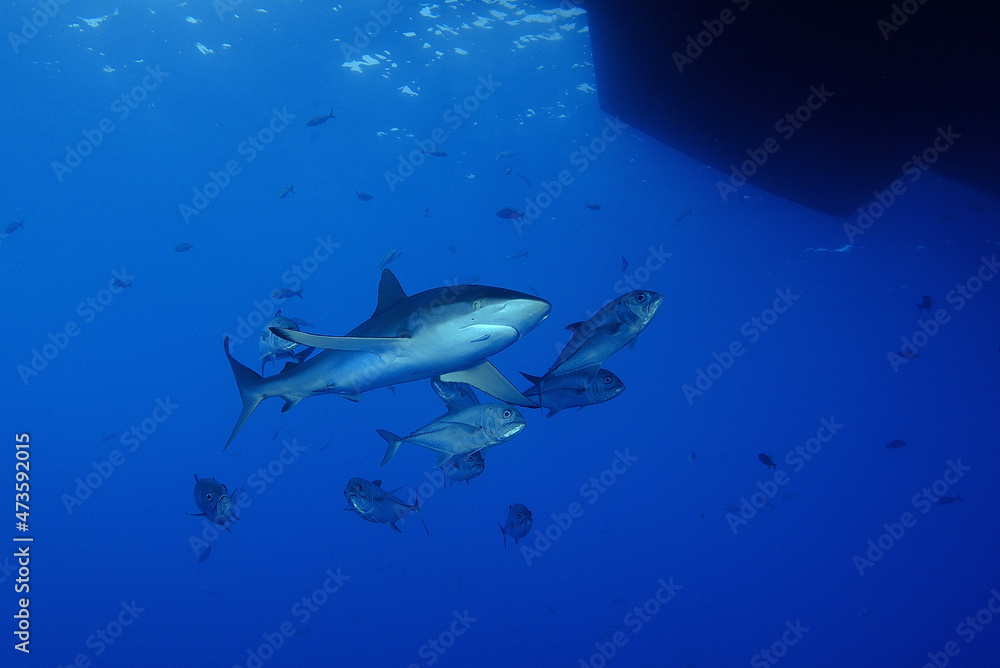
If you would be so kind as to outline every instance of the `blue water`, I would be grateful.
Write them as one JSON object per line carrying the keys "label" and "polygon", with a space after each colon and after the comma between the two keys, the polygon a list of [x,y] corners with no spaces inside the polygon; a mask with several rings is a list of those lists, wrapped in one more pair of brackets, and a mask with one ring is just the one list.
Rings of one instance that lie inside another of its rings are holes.
{"label": "blue water", "polygon": [[[47,26],[3,56],[4,220],[25,224],[1,239],[7,373],[2,375],[5,441],[4,506],[12,515],[16,433],[30,433],[30,591],[18,593],[10,541],[0,561],[6,666],[993,666],[1000,646],[997,521],[998,280],[977,281],[997,253],[997,200],[927,172],[862,235],[848,240],[842,221],[784,202],[752,186],[723,202],[715,185],[723,176],[631,128],[618,130],[599,108],[584,14],[532,23],[544,6],[403,3],[367,45],[345,56],[343,48],[386,3],[244,3],[220,20],[208,1],[148,8],[87,1],[60,7]],[[379,259],[395,247],[403,254],[390,267],[409,294],[478,278],[480,283],[537,293],[554,305],[547,321],[492,360],[524,389],[518,372],[544,373],[569,337],[563,326],[587,318],[632,284],[664,294],[664,306],[634,347],[606,362],[628,389],[610,403],[548,418],[527,410],[528,428],[486,456],[486,473],[446,492],[433,468],[434,454],[409,444],[383,469],[377,427],[407,433],[443,410],[426,381],[366,393],[358,404],[334,397],[310,398],[284,414],[277,400],[264,401],[226,452],[222,449],[241,407],[221,340],[257,322],[248,341],[233,341],[234,356],[256,369],[258,306],[267,311],[272,290],[305,288],[282,312],[340,336],[375,308]],[[431,536],[411,516],[399,534],[345,512],[342,492],[349,477],[381,479],[408,500],[416,493]],[[231,534],[211,532],[195,513],[192,474],[216,478],[249,500]],[[497,530],[512,502],[534,512],[534,529],[516,548]],[[410,177],[388,184],[385,174],[435,133],[445,158],[425,156]],[[30,655],[13,649],[18,598],[30,597]],[[195,214],[182,208],[234,161],[229,182]],[[522,226],[494,215],[500,208],[543,204]],[[19,28],[35,5],[8,2],[4,33]],[[937,492],[963,501],[939,506],[917,497],[940,482]],[[243,142],[271,124],[252,160]],[[337,118],[312,128],[305,121],[332,108]],[[923,294],[935,300],[931,315],[914,307]],[[900,359],[904,336],[921,355]],[[376,65],[342,66],[345,61],[374,58]],[[198,563],[199,539],[213,549]]]}

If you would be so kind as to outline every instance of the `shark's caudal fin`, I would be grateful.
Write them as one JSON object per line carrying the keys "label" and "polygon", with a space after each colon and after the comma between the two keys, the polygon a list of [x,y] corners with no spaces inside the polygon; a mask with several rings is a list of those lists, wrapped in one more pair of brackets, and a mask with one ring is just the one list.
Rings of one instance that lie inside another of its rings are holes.
{"label": "shark's caudal fin", "polygon": [[230,436],[224,448],[227,448],[258,405],[266,396],[262,389],[266,381],[262,377],[233,358],[229,349],[229,336],[224,338],[224,347],[227,358],[232,368],[243,404],[242,411]]}
{"label": "shark's caudal fin", "polygon": [[396,453],[402,441],[400,437],[386,430],[380,429],[376,429],[377,433],[387,442],[388,446],[386,453],[382,461],[380,466],[385,466],[393,457]]}

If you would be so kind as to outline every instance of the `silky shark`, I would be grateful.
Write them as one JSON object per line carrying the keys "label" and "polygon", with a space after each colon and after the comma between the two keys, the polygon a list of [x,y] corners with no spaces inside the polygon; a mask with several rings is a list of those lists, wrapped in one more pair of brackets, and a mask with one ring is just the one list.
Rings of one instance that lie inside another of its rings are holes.
{"label": "silky shark", "polygon": [[407,296],[392,272],[384,268],[379,285],[377,306],[372,316],[343,336],[324,336],[296,330],[271,328],[272,333],[289,341],[321,350],[318,354],[300,363],[288,363],[279,374],[264,378],[231,357],[227,336],[223,344],[241,395],[243,409],[225,447],[228,447],[260,402],[271,396],[286,400],[281,412],[287,411],[305,397],[332,394],[357,402],[364,391],[439,376],[446,382],[464,382],[504,402],[526,407],[537,407],[486,359],[508,347],[547,318],[552,304],[536,297],[507,289],[478,285],[457,285],[434,289]]}

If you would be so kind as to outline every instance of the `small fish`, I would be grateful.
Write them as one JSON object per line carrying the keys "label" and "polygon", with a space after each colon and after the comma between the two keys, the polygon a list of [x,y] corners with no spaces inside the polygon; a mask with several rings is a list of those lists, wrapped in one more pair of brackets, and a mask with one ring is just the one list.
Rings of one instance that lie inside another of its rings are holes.
{"label": "small fish", "polygon": [[453,244],[449,244],[448,246],[448,250],[452,251],[453,253],[457,254],[457,247]]}
{"label": "small fish", "polygon": [[931,306],[935,303],[928,295],[923,295],[920,303],[916,303],[918,310],[918,314],[921,313],[925,308],[929,312]]}
{"label": "small fish", "polygon": [[525,506],[519,503],[509,506],[509,510],[505,525],[500,525],[500,529],[504,539],[504,546],[506,551],[506,538],[509,534],[515,541],[515,547],[521,538],[524,538],[530,531],[532,524],[532,513]]}
{"label": "small fish", "polygon": [[859,617],[866,618],[871,615],[874,611],[874,604],[871,604],[866,608],[859,611]]}
{"label": "small fish", "polygon": [[381,488],[382,480],[369,481],[362,478],[355,477],[350,479],[344,491],[349,506],[344,510],[353,511],[368,522],[386,524],[396,532],[402,533],[395,523],[411,512],[415,512],[424,525],[425,530],[429,537],[429,532],[420,512],[418,499],[411,505],[405,503],[393,495],[393,492],[386,492]]}
{"label": "small fish", "polygon": [[675,222],[679,222],[689,216],[693,213],[693,207],[679,213],[675,218]]}
{"label": "small fish", "polygon": [[897,355],[905,359],[913,359],[921,356],[919,354],[913,351],[903,349]]}
{"label": "small fish", "polygon": [[776,464],[773,460],[772,456],[762,453],[758,455],[760,461],[768,468],[776,468]]}
{"label": "small fish", "polygon": [[530,179],[529,179],[525,176],[519,173],[516,175],[519,176],[525,183],[528,187],[533,187],[533,184]]}
{"label": "small fish", "polygon": [[210,556],[211,550],[211,544],[208,544],[206,548],[200,553],[197,559],[197,563],[203,563]]}
{"label": "small fish", "polygon": [[432,149],[430,150],[421,150],[421,153],[429,155],[436,157],[447,157],[448,155],[447,153],[436,149]]}
{"label": "small fish", "polygon": [[325,115],[321,115],[313,117],[306,121],[306,125],[310,127],[314,127],[324,123],[331,119],[335,119],[336,117],[333,113],[333,109],[331,109],[330,113]]}
{"label": "small fish", "polygon": [[517,252],[516,253],[508,254],[507,259],[513,259],[522,258],[529,259],[528,255],[530,252],[530,248],[529,250]]}
{"label": "small fish", "polygon": [[467,482],[477,477],[483,473],[485,469],[485,462],[481,452],[476,452],[459,454],[454,456],[442,465],[441,469],[452,482],[452,486],[457,482],[465,481]]}
{"label": "small fish", "polygon": [[[296,364],[303,362],[313,352],[314,348],[306,348],[298,353],[293,352],[297,344],[277,336],[270,329],[274,327],[296,331],[300,331],[300,325],[305,322],[297,319],[292,319],[281,315],[280,308],[272,319],[268,321],[261,330],[259,340],[259,351],[261,363],[261,375],[264,372],[267,362],[272,361],[276,362],[280,359],[288,358]],[[281,429],[280,427],[275,433],[273,439],[276,438]]]}
{"label": "small fish", "polygon": [[202,512],[196,514],[186,513],[192,516],[203,516],[213,523],[221,526],[232,533],[226,523],[239,519],[235,513],[236,509],[231,498],[239,494],[239,489],[231,496],[225,486],[213,479],[205,478],[200,478],[195,474],[194,498],[197,506]]}
{"label": "small fish", "polygon": [[764,505],[773,509],[776,508],[767,497],[762,495]]}
{"label": "small fish", "polygon": [[598,204],[585,204],[585,207],[593,211],[597,211],[602,209],[602,206]]}
{"label": "small fish", "polygon": [[132,281],[127,282],[120,278],[116,277],[112,283],[115,287],[124,288],[132,288]]}
{"label": "small fish", "polygon": [[517,220],[523,219],[524,213],[516,211],[516,210],[506,206],[496,212],[497,216],[504,219]]}
{"label": "small fish", "polygon": [[695,452],[691,452],[689,456],[689,461],[693,462],[697,461],[697,455]]}
{"label": "small fish", "polygon": [[582,369],[567,373],[544,378],[533,376],[522,372],[523,376],[534,386],[522,393],[526,396],[533,399],[538,403],[538,407],[550,409],[547,417],[551,417],[563,410],[570,408],[579,408],[599,404],[615,398],[625,390],[625,384],[611,371],[602,368],[593,373],[588,369]]}
{"label": "small fish", "polygon": [[294,185],[286,187],[281,190],[278,196],[279,199],[283,199],[289,194],[295,194]]}
{"label": "small fish", "polygon": [[301,299],[305,299],[302,295],[304,288],[294,291],[287,288],[273,290],[270,296],[274,299],[287,299],[293,297],[298,297]]}
{"label": "small fish", "polygon": [[503,175],[505,176],[509,175],[512,171],[512,169],[510,166],[506,166],[503,171]]}
{"label": "small fish", "polygon": [[173,250],[178,253],[187,251],[193,248],[193,245],[185,242],[186,243],[181,243],[176,245]]}
{"label": "small fish", "polygon": [[892,449],[898,449],[904,447],[907,443],[902,440],[896,439],[889,442],[885,447]]}
{"label": "small fish", "polygon": [[427,207],[425,208],[424,217],[429,217],[429,207]]}
{"label": "small fish", "polygon": [[629,265],[627,259],[622,255],[620,255],[621,261],[620,271],[624,273],[627,269]]}
{"label": "small fish", "polygon": [[23,225],[24,219],[20,220],[22,221],[11,222],[4,228],[4,232],[9,235],[13,233],[17,229],[23,229]]}
{"label": "small fish", "polygon": [[437,395],[444,403],[446,407],[449,411],[465,408],[477,405],[480,403],[471,385],[461,382],[450,382],[441,380],[439,376],[434,376],[430,381],[432,388]]}
{"label": "small fish", "polygon": [[798,492],[786,492],[782,494],[782,499],[797,499],[798,497]]}
{"label": "small fish", "polygon": [[378,268],[380,271],[386,267],[389,264],[400,257],[402,255],[396,249],[392,249],[388,252],[387,252],[380,262]]}
{"label": "small fish", "polygon": [[367,193],[359,192],[355,190],[357,198],[363,201],[371,201],[373,198],[373,196]]}
{"label": "small fish", "polygon": [[948,505],[957,501],[965,501],[961,498],[961,494],[955,496],[942,496],[935,502],[939,505]]}
{"label": "small fish", "polygon": [[517,153],[510,151],[502,151],[496,155],[496,162],[501,158],[508,159],[512,157]]}
{"label": "small fish", "polygon": [[332,443],[333,437],[331,436],[324,444],[319,447],[319,451],[322,451],[326,449]]}

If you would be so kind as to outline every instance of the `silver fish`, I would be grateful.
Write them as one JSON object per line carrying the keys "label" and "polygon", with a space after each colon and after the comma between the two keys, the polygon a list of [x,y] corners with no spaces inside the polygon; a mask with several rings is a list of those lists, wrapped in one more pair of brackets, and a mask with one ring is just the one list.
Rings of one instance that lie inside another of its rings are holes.
{"label": "silver fish", "polygon": [[480,451],[460,454],[454,456],[450,459],[441,467],[446,476],[451,480],[452,484],[463,481],[467,482],[483,473],[485,469],[485,462]]}
{"label": "silver fish", "polygon": [[503,403],[490,403],[455,409],[406,436],[401,437],[382,429],[375,430],[387,442],[388,447],[381,465],[385,466],[393,457],[403,442],[410,442],[440,453],[435,467],[439,467],[455,455],[487,449],[510,440],[524,429],[526,422],[515,406]]}
{"label": "silver fish", "polygon": [[[225,485],[220,483],[213,479],[205,478],[200,478],[195,474],[195,480],[194,497],[196,505],[201,512],[196,514],[186,513],[192,516],[203,516],[213,523],[221,526],[232,533],[226,523],[239,519],[235,512],[236,508],[233,503],[232,497],[228,492]],[[238,488],[233,496],[240,494]]]}
{"label": "silver fish", "polygon": [[395,523],[411,512],[416,512],[429,536],[426,525],[419,510],[419,498],[411,505],[405,503],[393,495],[393,492],[387,492],[381,488],[382,480],[369,481],[358,477],[350,479],[344,491],[349,506],[344,510],[352,511],[369,522],[386,524],[396,531],[402,533]]}
{"label": "silver fish", "polygon": [[378,268],[380,271],[386,267],[389,264],[400,257],[402,253],[398,253],[396,249],[392,249],[383,257],[379,264]]}
{"label": "silver fish", "polygon": [[476,285],[459,285],[429,290],[407,297],[392,272],[385,268],[380,284],[378,304],[371,318],[354,328],[345,337],[325,336],[278,328],[272,331],[279,336],[293,342],[322,349],[320,353],[266,380],[234,359],[230,353],[228,337],[224,337],[224,350],[236,379],[244,407],[226,444],[227,448],[260,402],[269,397],[283,397],[286,411],[307,397],[331,393],[357,402],[365,391],[438,376],[448,382],[466,382],[501,401],[534,408],[534,401],[525,398],[487,359],[514,343],[548,317],[552,305],[539,298],[506,289]]}
{"label": "silver fish", "polygon": [[263,374],[267,362],[271,361],[276,362],[280,359],[288,358],[297,363],[303,362],[314,349],[308,348],[298,353],[292,351],[299,345],[275,335],[270,328],[274,327],[299,331],[301,321],[283,316],[282,317],[280,308],[274,317],[266,323],[260,333],[259,342],[259,349],[261,365],[261,373]]}
{"label": "silver fish", "polygon": [[458,408],[465,408],[477,405],[480,403],[478,398],[475,394],[472,386],[465,383],[443,381],[438,377],[433,377],[430,381],[433,390],[445,404],[449,411]]}
{"label": "silver fish", "polygon": [[515,541],[515,545],[530,532],[532,524],[532,513],[525,506],[519,503],[515,503],[509,507],[508,515],[505,524],[500,526],[500,530],[504,537],[504,546],[506,551],[506,538],[509,534]]}
{"label": "silver fish", "polygon": [[592,375],[588,369],[582,369],[568,374],[554,376],[545,380],[522,372],[523,376],[533,384],[532,388],[524,392],[525,396],[535,399],[540,408],[550,409],[547,417],[551,417],[562,410],[575,407],[580,408],[605,402],[615,398],[625,390],[625,385],[615,374],[605,369],[599,369],[596,375]]}
{"label": "silver fish", "polygon": [[662,294],[638,289],[621,296],[608,304],[587,321],[574,323],[565,327],[574,334],[555,362],[543,378],[546,382],[553,376],[566,374],[583,369],[588,369],[591,375],[595,375],[605,361],[626,345],[633,344],[636,338],[654,318],[663,300]]}

